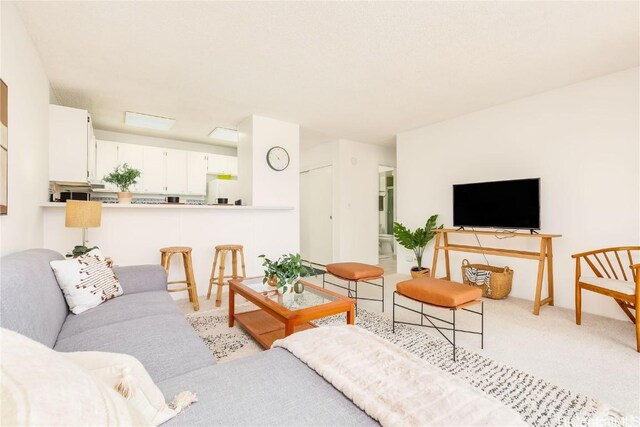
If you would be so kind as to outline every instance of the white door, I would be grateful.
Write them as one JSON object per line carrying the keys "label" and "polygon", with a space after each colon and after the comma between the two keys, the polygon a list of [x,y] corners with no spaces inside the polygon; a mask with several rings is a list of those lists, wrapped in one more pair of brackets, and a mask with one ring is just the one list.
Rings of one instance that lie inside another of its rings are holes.
{"label": "white door", "polygon": [[[96,143],[96,179],[103,180],[105,176],[112,172],[118,164],[118,142],[99,140]],[[105,191],[119,191],[119,189],[113,184],[105,183]]]}
{"label": "white door", "polygon": [[120,164],[127,163],[130,167],[141,171],[141,177],[137,179],[137,183],[130,187],[130,191],[138,193],[143,191],[144,187],[143,181],[144,179],[144,147],[140,145],[120,143],[118,146],[118,160]]}
{"label": "white door", "polygon": [[333,225],[332,217],[333,213],[332,166],[328,166],[300,173],[300,204],[301,218],[300,222],[301,254],[304,259],[322,264],[332,263],[333,259]]}
{"label": "white door", "polygon": [[165,186],[167,194],[176,194],[178,195],[187,193],[187,151],[168,149],[166,151],[166,182]]}
{"label": "white door", "polygon": [[143,184],[143,191],[146,193],[160,194],[165,193],[165,169],[164,165],[165,161],[165,150],[161,148],[149,146],[143,146],[143,166],[142,170]]}
{"label": "white door", "polygon": [[207,156],[205,153],[191,152],[187,152],[187,190],[188,194],[199,195],[206,195],[207,175]]}

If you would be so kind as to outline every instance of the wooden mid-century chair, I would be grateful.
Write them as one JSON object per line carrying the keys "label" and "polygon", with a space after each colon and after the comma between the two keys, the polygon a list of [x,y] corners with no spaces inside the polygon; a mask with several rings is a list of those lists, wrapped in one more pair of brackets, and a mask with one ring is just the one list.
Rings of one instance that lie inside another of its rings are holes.
{"label": "wooden mid-century chair", "polygon": [[[637,351],[640,352],[640,321],[638,321],[638,307],[640,307],[640,246],[628,246],[624,247],[607,248],[571,255],[576,261],[575,284],[576,324],[581,325],[581,293],[583,289],[612,297],[635,325],[637,345]],[[593,274],[586,274],[582,272],[581,267],[582,261],[586,262]]]}

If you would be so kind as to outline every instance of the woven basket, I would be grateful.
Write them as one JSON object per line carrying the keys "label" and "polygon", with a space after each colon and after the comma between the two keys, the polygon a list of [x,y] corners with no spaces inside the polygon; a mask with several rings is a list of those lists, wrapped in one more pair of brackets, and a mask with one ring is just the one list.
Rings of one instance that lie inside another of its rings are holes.
{"label": "woven basket", "polygon": [[[498,267],[482,264],[470,264],[468,260],[464,259],[462,263],[462,273],[463,283],[473,286],[481,287],[483,290],[483,296],[493,299],[502,299],[508,296],[512,288],[513,271],[508,267]],[[489,285],[478,285],[468,280],[465,273],[467,268],[475,268],[479,270],[489,271],[491,272],[491,276]]]}

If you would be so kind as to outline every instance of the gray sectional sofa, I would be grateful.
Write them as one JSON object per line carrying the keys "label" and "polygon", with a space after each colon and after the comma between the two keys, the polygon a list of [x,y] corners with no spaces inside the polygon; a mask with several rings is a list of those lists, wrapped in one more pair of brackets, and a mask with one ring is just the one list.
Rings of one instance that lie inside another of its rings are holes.
{"label": "gray sectional sofa", "polygon": [[32,249],[0,258],[0,325],[44,344],[58,351],[103,351],[131,354],[140,360],[168,400],[181,391],[189,390],[198,394],[198,401],[164,425],[373,425],[377,423],[308,367],[285,350],[275,349],[242,359],[219,365],[185,319],[166,290],[166,275],[161,266],[135,266],[114,268],[124,291],[123,295],[79,315],[71,314],[49,265],[50,261],[64,258],[58,252],[42,249]]}

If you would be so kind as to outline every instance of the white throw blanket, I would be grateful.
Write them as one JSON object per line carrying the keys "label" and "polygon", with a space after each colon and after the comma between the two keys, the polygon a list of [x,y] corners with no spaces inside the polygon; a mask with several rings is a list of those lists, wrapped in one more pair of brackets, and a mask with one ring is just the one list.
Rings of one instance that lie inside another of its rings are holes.
{"label": "white throw blanket", "polygon": [[273,346],[286,349],[324,378],[370,416],[384,426],[467,426],[478,425],[505,426],[526,425],[517,412],[403,349],[359,327],[346,325],[320,327],[296,333],[284,339],[275,341]]}

